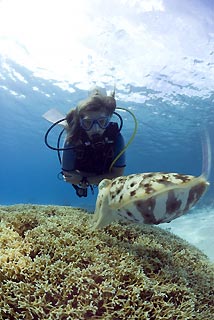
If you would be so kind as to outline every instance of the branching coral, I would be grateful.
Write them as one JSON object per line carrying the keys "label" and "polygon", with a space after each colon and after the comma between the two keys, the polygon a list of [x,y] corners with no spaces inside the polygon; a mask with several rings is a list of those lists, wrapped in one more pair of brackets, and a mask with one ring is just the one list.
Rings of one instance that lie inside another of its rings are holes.
{"label": "branching coral", "polygon": [[209,320],[214,318],[214,267],[200,251],[174,235],[157,227],[141,226],[123,226],[114,224],[101,230],[92,231],[91,224],[91,215],[79,209],[64,207],[20,205],[16,206],[0,207],[0,319],[106,319],[144,319]]}

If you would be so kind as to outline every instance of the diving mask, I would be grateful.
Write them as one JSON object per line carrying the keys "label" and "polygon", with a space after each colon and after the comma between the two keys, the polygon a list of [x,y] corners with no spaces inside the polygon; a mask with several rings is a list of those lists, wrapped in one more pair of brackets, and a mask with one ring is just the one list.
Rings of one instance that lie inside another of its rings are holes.
{"label": "diving mask", "polygon": [[111,118],[107,116],[103,116],[96,119],[84,118],[80,118],[80,124],[82,128],[86,131],[87,131],[91,130],[94,125],[94,124],[98,124],[98,126],[102,129],[106,129],[109,123],[110,119]]}

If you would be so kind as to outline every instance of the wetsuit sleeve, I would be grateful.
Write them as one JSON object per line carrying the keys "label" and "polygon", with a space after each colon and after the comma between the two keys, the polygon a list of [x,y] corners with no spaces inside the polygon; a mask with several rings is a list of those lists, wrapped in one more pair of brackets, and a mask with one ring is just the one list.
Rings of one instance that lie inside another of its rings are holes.
{"label": "wetsuit sleeve", "polygon": [[[73,148],[68,150],[64,150],[63,152],[62,161],[62,170],[65,171],[71,171],[75,170],[75,164],[76,154]],[[64,148],[68,148],[73,146],[72,145],[68,143],[65,142],[64,147]]]}
{"label": "wetsuit sleeve", "polygon": [[[124,149],[125,145],[123,136],[119,133],[119,134],[116,139],[114,150],[114,157],[115,159],[117,155]],[[114,164],[113,167],[124,167],[126,166],[125,151]]]}

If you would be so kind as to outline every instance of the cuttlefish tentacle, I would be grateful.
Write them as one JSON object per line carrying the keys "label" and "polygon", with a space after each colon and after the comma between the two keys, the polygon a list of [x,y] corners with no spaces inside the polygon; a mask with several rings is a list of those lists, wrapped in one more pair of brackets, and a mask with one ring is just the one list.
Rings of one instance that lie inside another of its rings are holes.
{"label": "cuttlefish tentacle", "polygon": [[[103,224],[108,225],[112,220],[111,214],[111,210],[108,205],[108,197],[105,196],[108,194],[110,186],[112,181],[108,179],[105,179],[101,181],[99,185],[99,191],[96,203],[95,212],[93,216],[93,222],[97,222],[96,223],[97,226]],[[99,213],[103,212],[102,213],[102,214]]]}

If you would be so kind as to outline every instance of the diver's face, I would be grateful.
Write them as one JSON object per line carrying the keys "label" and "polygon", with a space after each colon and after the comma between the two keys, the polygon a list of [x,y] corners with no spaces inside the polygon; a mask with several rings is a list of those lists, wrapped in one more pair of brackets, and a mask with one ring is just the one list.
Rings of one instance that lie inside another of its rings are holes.
{"label": "diver's face", "polygon": [[109,123],[110,119],[109,115],[108,117],[103,111],[102,113],[94,112],[90,111],[92,112],[89,112],[82,117],[81,116],[80,123],[81,127],[84,129],[90,139],[92,139],[94,135],[97,135],[102,136]]}

